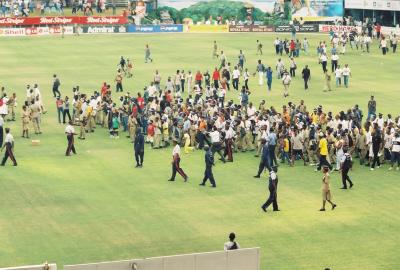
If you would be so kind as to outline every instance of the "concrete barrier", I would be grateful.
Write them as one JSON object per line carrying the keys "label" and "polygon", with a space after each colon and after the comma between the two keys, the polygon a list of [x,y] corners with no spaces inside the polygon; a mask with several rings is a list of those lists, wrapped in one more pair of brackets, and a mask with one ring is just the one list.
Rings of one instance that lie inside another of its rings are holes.
{"label": "concrete barrier", "polygon": [[160,257],[141,259],[128,260],[96,263],[75,265],[65,265],[63,270],[148,270],[260,270],[260,248],[249,248],[247,249],[243,249],[228,251],[220,251],[204,253],[198,253],[181,255]]}
{"label": "concrete barrier", "polygon": [[43,264],[41,265],[36,265],[26,266],[16,267],[0,268],[0,270],[57,270],[57,265],[55,264]]}

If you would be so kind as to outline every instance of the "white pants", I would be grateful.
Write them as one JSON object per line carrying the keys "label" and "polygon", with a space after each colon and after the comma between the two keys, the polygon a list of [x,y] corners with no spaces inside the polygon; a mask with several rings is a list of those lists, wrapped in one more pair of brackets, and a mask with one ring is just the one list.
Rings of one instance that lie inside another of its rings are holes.
{"label": "white pants", "polygon": [[259,85],[263,85],[263,83],[264,73],[262,72],[258,72],[259,78]]}

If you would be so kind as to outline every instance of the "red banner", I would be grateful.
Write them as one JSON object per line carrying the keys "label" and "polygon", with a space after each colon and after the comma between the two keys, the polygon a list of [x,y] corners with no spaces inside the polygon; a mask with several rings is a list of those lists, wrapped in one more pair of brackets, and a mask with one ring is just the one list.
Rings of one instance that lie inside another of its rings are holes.
{"label": "red banner", "polygon": [[0,26],[15,26],[38,25],[70,25],[74,24],[87,25],[85,24],[94,25],[112,25],[127,24],[129,20],[125,17],[121,16],[112,16],[102,17],[98,16],[94,17],[78,16],[67,16],[63,17],[31,17],[21,18],[23,17],[15,18],[0,18]]}

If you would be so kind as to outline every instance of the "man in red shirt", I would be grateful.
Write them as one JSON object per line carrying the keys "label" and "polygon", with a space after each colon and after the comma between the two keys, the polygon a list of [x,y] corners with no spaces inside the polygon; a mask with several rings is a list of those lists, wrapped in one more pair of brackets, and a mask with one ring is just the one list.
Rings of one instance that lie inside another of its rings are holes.
{"label": "man in red shirt", "polygon": [[198,70],[195,76],[195,80],[197,85],[201,87],[203,75],[201,75],[203,74],[199,71]]}
{"label": "man in red shirt", "polygon": [[376,31],[377,39],[380,39],[381,29],[381,25],[378,23],[376,23],[375,29]]}
{"label": "man in red shirt", "polygon": [[103,98],[106,94],[109,88],[108,89],[107,84],[108,83],[104,82],[102,87],[101,90],[101,95]]}
{"label": "man in red shirt", "polygon": [[143,109],[145,106],[145,101],[143,97],[142,98],[141,93],[138,93],[137,96],[137,104],[140,109],[140,110],[144,110]]}
{"label": "man in red shirt", "polygon": [[214,82],[215,89],[216,87],[218,90],[219,86],[220,74],[217,68],[216,67],[213,73],[213,77],[212,75]]}

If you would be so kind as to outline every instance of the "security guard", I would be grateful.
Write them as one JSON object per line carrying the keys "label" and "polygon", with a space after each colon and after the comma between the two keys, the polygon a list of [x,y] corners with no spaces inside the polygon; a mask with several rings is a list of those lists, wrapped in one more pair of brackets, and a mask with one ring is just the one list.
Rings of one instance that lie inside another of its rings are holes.
{"label": "security guard", "polygon": [[348,150],[347,148],[343,148],[344,155],[343,156],[341,160],[341,167],[342,179],[343,187],[340,189],[347,189],[347,181],[348,181],[350,185],[349,187],[351,188],[353,187],[353,183],[348,175],[349,170],[352,168],[352,158],[350,154],[349,155]]}
{"label": "security guard", "polygon": [[267,142],[266,139],[262,138],[261,140],[262,150],[262,154],[259,166],[259,169],[257,175],[253,177],[256,178],[260,178],[261,173],[262,173],[265,168],[271,169],[270,162],[270,158],[269,147]]}
{"label": "security guard", "polygon": [[205,154],[205,163],[206,167],[203,180],[200,186],[205,186],[205,182],[206,183],[208,179],[209,181],[210,179],[211,187],[215,188],[216,186],[216,185],[212,170],[212,166],[214,166],[214,158],[213,154],[208,145],[206,145],[204,146]]}
{"label": "security guard", "polygon": [[270,192],[269,196],[267,200],[261,207],[264,212],[266,212],[270,204],[274,205],[273,206],[273,211],[280,211],[278,207],[277,198],[277,186],[278,184],[277,167],[275,166],[271,168],[269,168],[269,192]]}
{"label": "security guard", "polygon": [[144,154],[144,137],[141,131],[141,127],[136,130],[136,135],[134,141],[134,147],[136,164],[136,168],[142,167],[143,166]]}
{"label": "security guard", "polygon": [[14,143],[14,139],[11,133],[10,132],[10,128],[5,128],[5,135],[6,133],[4,144],[1,149],[1,153],[6,147],[6,150],[3,159],[1,163],[1,166],[5,166],[5,164],[8,158],[10,158],[13,163],[13,166],[17,166],[17,163],[13,153]]}

